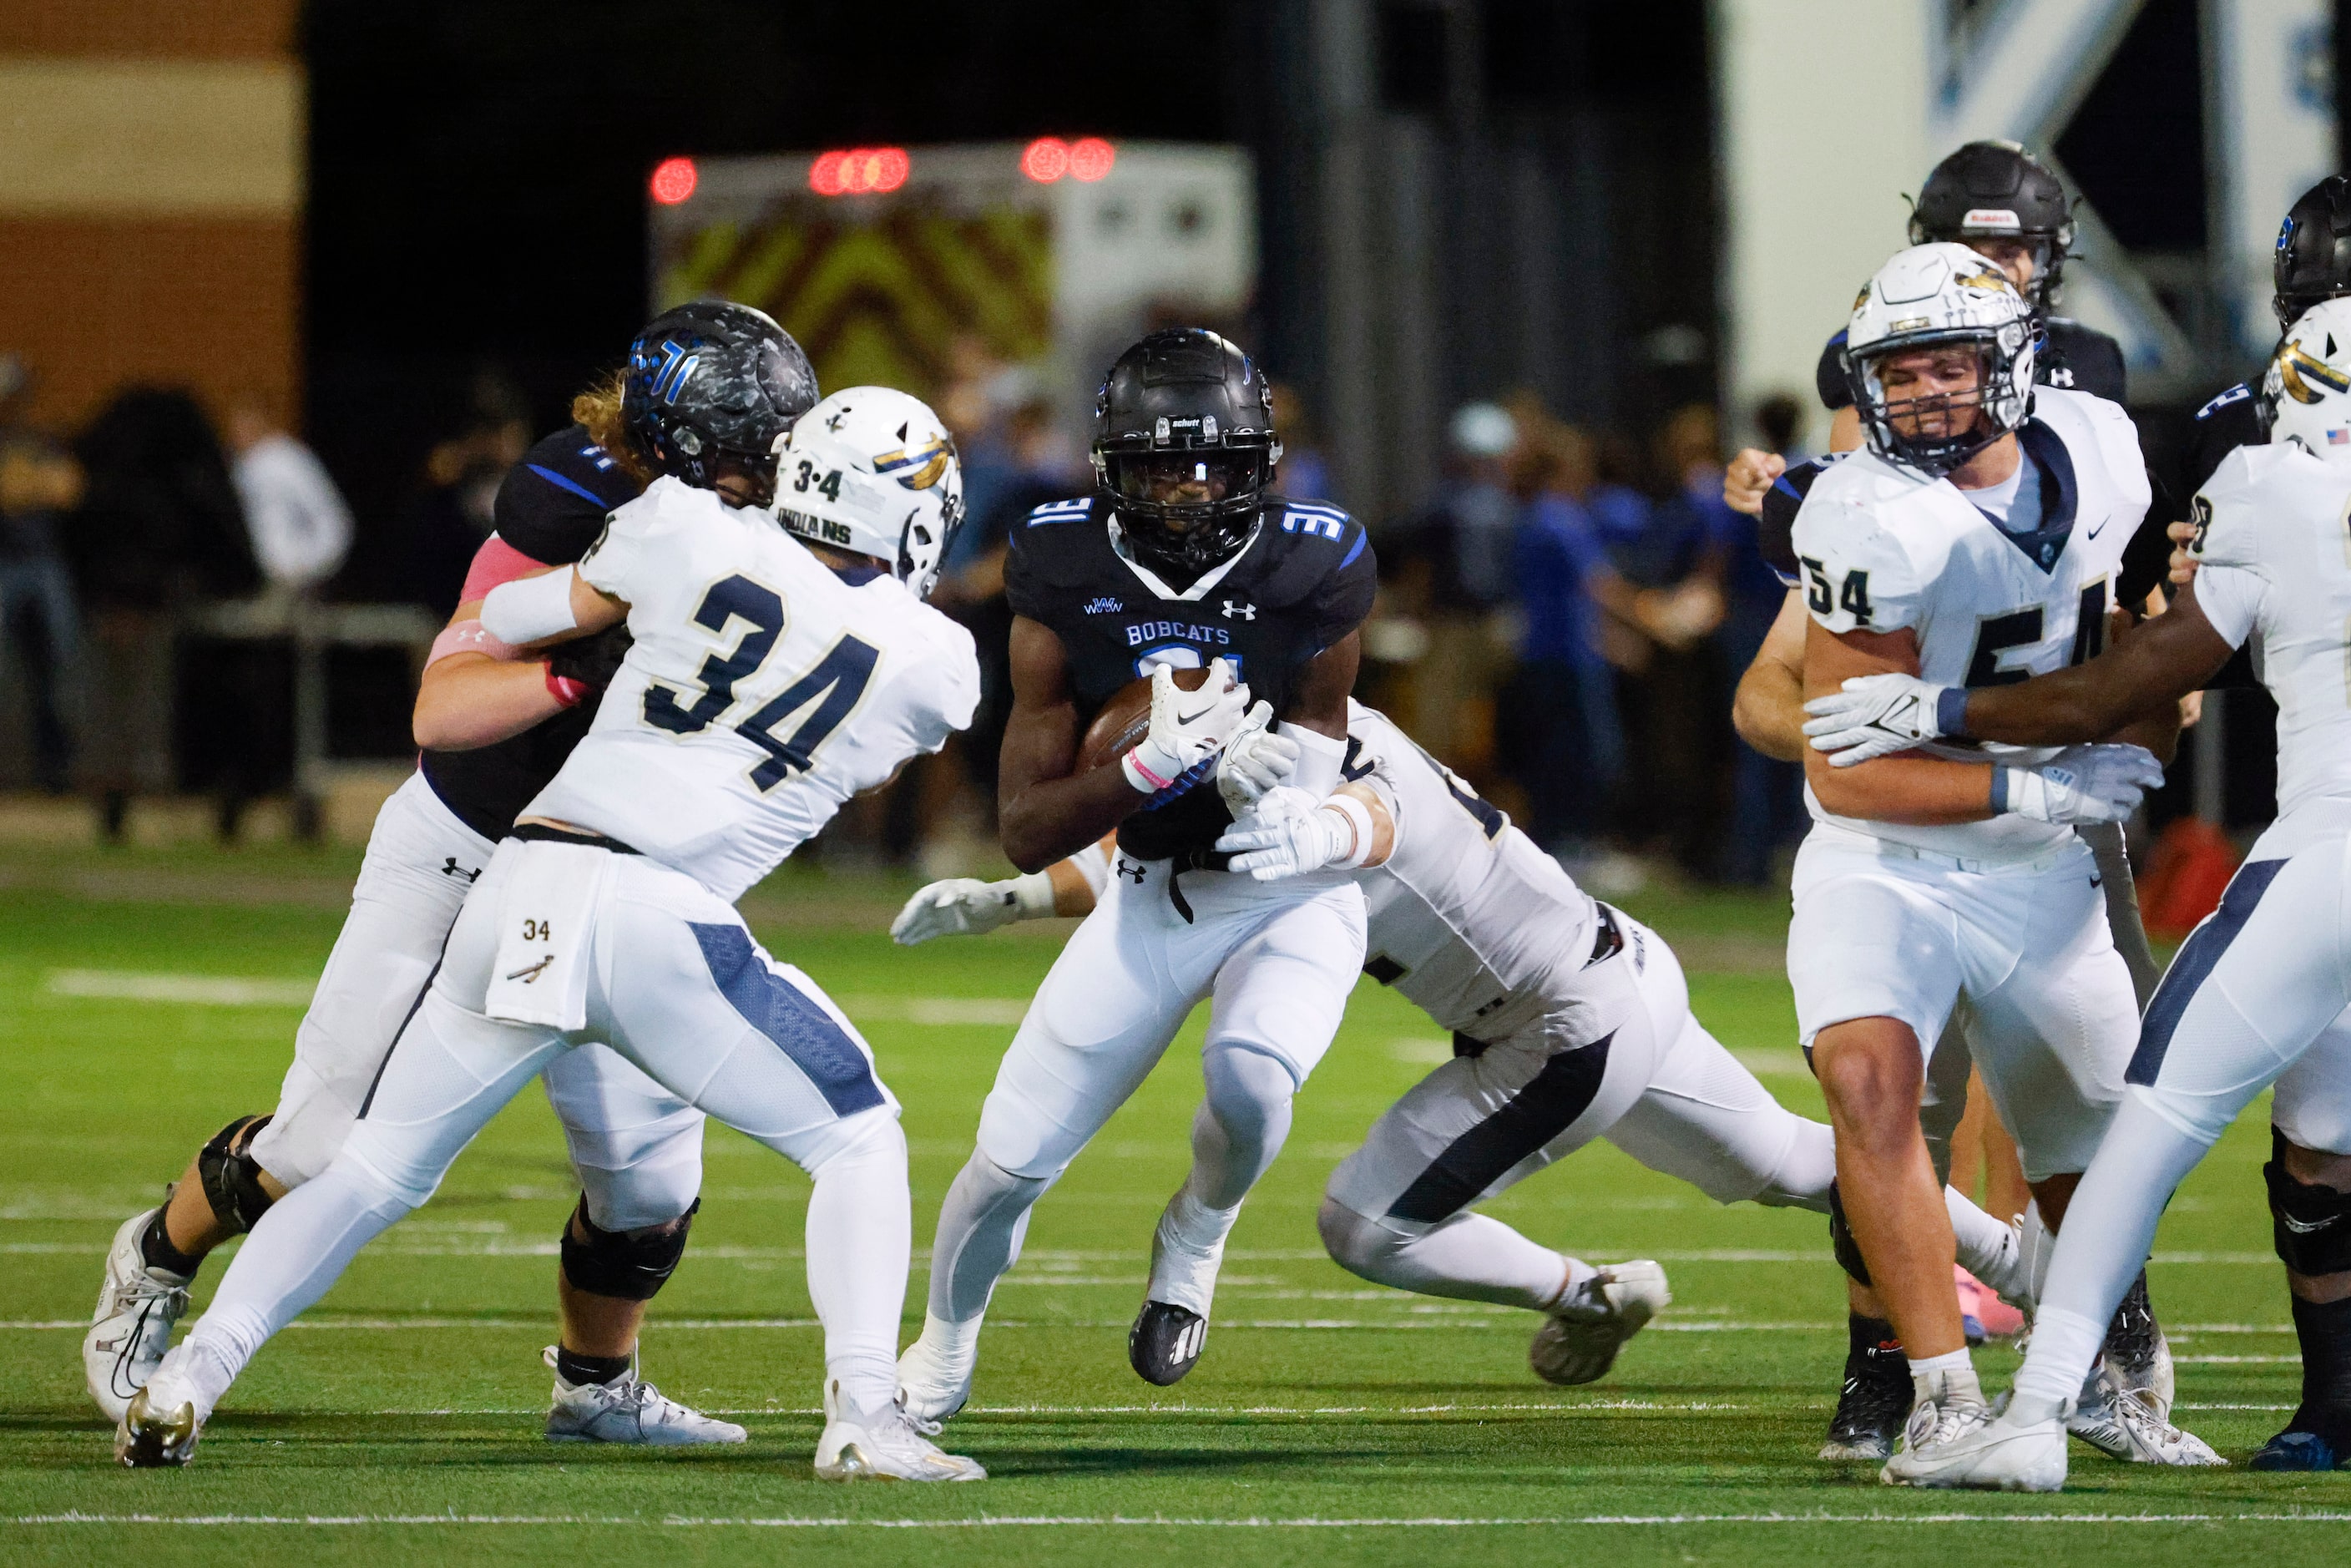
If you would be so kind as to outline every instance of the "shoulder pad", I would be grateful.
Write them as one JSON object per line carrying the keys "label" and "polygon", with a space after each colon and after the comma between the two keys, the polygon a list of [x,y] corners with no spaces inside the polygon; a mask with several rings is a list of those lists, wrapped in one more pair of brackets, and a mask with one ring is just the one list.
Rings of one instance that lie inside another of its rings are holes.
{"label": "shoulder pad", "polygon": [[1367,531],[1344,510],[1322,502],[1280,502],[1268,507],[1264,517],[1273,551],[1259,591],[1268,601],[1277,604],[1295,603],[1312,594],[1319,584],[1366,560],[1371,553]]}
{"label": "shoulder pad", "polygon": [[2223,407],[2252,396],[2252,389],[2247,383],[2240,382],[2221,392],[2210,400],[2198,410],[2193,417],[2201,422]]}

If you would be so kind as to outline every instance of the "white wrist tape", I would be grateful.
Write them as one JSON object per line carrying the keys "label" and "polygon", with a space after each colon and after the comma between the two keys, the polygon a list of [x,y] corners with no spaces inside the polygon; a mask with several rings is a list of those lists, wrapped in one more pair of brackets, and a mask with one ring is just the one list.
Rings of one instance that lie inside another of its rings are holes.
{"label": "white wrist tape", "polygon": [[577,623],[571,606],[571,586],[577,572],[569,567],[562,570],[506,582],[491,590],[482,601],[481,624],[491,635],[508,644],[523,645],[576,629]]}
{"label": "white wrist tape", "polygon": [[1352,795],[1332,794],[1322,802],[1320,809],[1335,814],[1343,820],[1353,832],[1353,846],[1345,855],[1329,863],[1342,869],[1359,869],[1366,862],[1374,845],[1374,827],[1369,810],[1362,800]]}
{"label": "white wrist tape", "polygon": [[1051,917],[1055,913],[1055,895],[1049,874],[1042,871],[1026,873],[998,885],[1011,894],[1016,911],[1015,920],[1028,920]]}
{"label": "white wrist tape", "polygon": [[1347,745],[1343,738],[1333,738],[1288,720],[1276,724],[1275,733],[1295,743],[1301,750],[1297,768],[1288,782],[1318,800],[1336,790],[1341,782]]}

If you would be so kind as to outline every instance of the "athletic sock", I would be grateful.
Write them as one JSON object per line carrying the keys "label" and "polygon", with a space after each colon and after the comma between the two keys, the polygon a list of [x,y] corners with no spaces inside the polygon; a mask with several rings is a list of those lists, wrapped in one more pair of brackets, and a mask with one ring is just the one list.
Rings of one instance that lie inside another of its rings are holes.
{"label": "athletic sock", "polygon": [[634,1357],[630,1355],[609,1357],[590,1355],[559,1346],[555,1368],[559,1377],[575,1386],[610,1384],[628,1374],[633,1365]]}
{"label": "athletic sock", "polygon": [[2294,1296],[2290,1301],[2304,1368],[2301,1404],[2289,1423],[2289,1430],[2313,1432],[2324,1437],[2340,1452],[2351,1451],[2351,1299],[2325,1303],[2309,1302]]}
{"label": "athletic sock", "polygon": [[1890,1321],[1848,1311],[1848,1368],[1855,1359],[1875,1362],[1884,1357],[1903,1355],[1903,1349],[1898,1334]]}
{"label": "athletic sock", "polygon": [[826,1372],[849,1408],[872,1414],[890,1406],[896,1395],[897,1333],[905,1294],[911,1243],[911,1217],[904,1135],[893,1115],[876,1115],[858,1141],[834,1153],[810,1170],[813,1183],[805,1221],[808,1284],[812,1304],[824,1331]]}
{"label": "athletic sock", "polygon": [[186,1254],[175,1248],[170,1240],[166,1220],[169,1205],[158,1209],[141,1237],[140,1249],[143,1263],[149,1268],[177,1276],[183,1281],[193,1278],[201,1267],[203,1256]]}
{"label": "athletic sock", "polygon": [[1922,1360],[1908,1358],[1907,1364],[1912,1379],[1916,1399],[1933,1399],[1943,1404],[1983,1404],[1983,1398],[1969,1349],[1962,1348]]}

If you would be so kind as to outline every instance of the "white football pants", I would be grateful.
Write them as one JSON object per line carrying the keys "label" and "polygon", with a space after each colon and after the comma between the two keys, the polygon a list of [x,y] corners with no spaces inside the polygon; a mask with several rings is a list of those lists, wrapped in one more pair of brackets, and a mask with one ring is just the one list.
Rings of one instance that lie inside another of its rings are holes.
{"label": "white football pants", "polygon": [[1192,917],[1178,909],[1168,887],[1171,862],[1146,862],[1116,854],[1107,894],[1064,946],[1026,1014],[983,1108],[967,1188],[985,1176],[986,1199],[953,1195],[942,1209],[931,1265],[930,1315],[957,1324],[978,1319],[999,1276],[1016,1260],[1030,1207],[1155,1067],[1192,1009],[1204,998],[1213,1002],[1204,1056],[1241,1051],[1279,1064],[1280,1071],[1231,1077],[1281,1103],[1261,1106],[1249,1157],[1270,1161],[1287,1125],[1288,1094],[1302,1084],[1329,1047],[1364,957],[1365,915],[1362,889],[1345,874],[1326,873],[1267,883],[1222,872],[1184,872],[1179,885]]}
{"label": "white football pants", "polygon": [[1866,1017],[1891,1017],[1910,1027],[1929,1066],[1946,1023],[1964,999],[1969,1049],[2032,1181],[2086,1168],[2122,1096],[2123,1074],[2137,1036],[2137,1008],[2127,967],[2116,949],[2094,855],[2078,841],[2026,864],[1970,866],[1828,824],[1815,824],[1798,853],[1787,961],[1804,1043],[1833,1024]]}
{"label": "white football pants", "polygon": [[[2279,1087],[2277,1122],[2338,1138],[2351,1103],[2351,1052],[2339,1021],[2351,1001],[2351,836],[2339,830],[2313,838],[2281,820],[2231,879],[2220,905],[2182,944],[2149,1007],[2129,1070],[2126,1105],[2074,1196],[2053,1254],[2018,1395],[2058,1401],[2076,1392],[2096,1359],[2110,1316],[2148,1253],[2159,1217],[2178,1186],[2245,1106],[2273,1082]],[[2260,858],[2286,843],[2295,845],[2290,856]],[[2324,1140],[2304,1146],[2340,1149]]]}
{"label": "white football pants", "polygon": [[[401,1026],[419,1003],[465,897],[496,847],[457,820],[417,772],[387,800],[376,820],[345,922],[303,1021],[273,1118],[252,1141],[251,1154],[266,1171],[287,1186],[298,1186],[326,1168],[339,1153]],[[595,1225],[623,1232],[664,1224],[685,1213],[700,1190],[703,1114],[601,1044],[588,1044],[549,1061],[542,1076]]]}
{"label": "white football pants", "polygon": [[897,1104],[875,1075],[870,1050],[853,1026],[805,975],[768,956],[731,906],[682,873],[635,856],[616,854],[593,905],[586,947],[586,1028],[570,1032],[489,1019],[482,1010],[497,952],[505,892],[526,855],[601,853],[509,840],[500,845],[455,925],[434,982],[397,1040],[340,1154],[329,1169],[272,1207],[239,1252],[191,1342],[193,1372],[213,1401],[268,1337],[319,1298],[365,1242],[428,1198],[465,1145],[531,1078],[600,1040],[673,1094],[791,1159],[816,1179],[807,1218],[808,1284],[825,1333],[828,1370],[852,1407],[877,1411],[895,1397],[894,1358],[910,1249],[909,1201]]}

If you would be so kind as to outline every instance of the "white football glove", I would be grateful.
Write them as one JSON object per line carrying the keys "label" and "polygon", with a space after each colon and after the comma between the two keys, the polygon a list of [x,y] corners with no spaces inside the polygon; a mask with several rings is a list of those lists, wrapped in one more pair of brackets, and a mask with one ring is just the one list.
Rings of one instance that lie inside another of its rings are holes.
{"label": "white football glove", "polygon": [[956,877],[931,883],[914,894],[890,925],[890,935],[898,945],[912,946],[941,936],[980,935],[1020,920],[1050,917],[1054,912],[1054,894],[1046,873],[1035,873],[995,883]]}
{"label": "white football glove", "polygon": [[1121,758],[1121,768],[1131,786],[1144,795],[1172,798],[1196,784],[1213,766],[1223,745],[1239,730],[1249,705],[1249,689],[1235,680],[1231,664],[1221,657],[1211,663],[1209,679],[1196,692],[1176,687],[1171,669],[1162,664],[1154,670],[1149,727],[1145,738]]}
{"label": "white football glove", "polygon": [[1226,830],[1214,847],[1232,856],[1228,869],[1267,883],[1332,867],[1360,865],[1370,846],[1371,822],[1367,810],[1353,797],[1336,797],[1319,802],[1302,789],[1280,785],[1267,791],[1249,814]]}
{"label": "white football glove", "polygon": [[1846,680],[1839,692],[1814,698],[1803,705],[1813,717],[1802,726],[1813,749],[1831,754],[1832,766],[1844,768],[1914,747],[1947,735],[1940,711],[1948,693],[1964,690],[1931,685],[1908,674],[1885,674]]}
{"label": "white football glove", "polygon": [[2100,744],[2069,747],[2047,762],[2033,768],[1997,768],[1993,786],[1995,813],[2011,813],[2051,824],[2109,823],[2125,821],[2137,807],[2145,791],[2160,786],[2164,779],[2163,767],[2147,748],[2128,744]]}
{"label": "white football glove", "polygon": [[1247,813],[1268,790],[1286,783],[1296,771],[1301,752],[1294,740],[1271,732],[1272,712],[1270,703],[1259,701],[1249,710],[1239,728],[1226,743],[1217,769],[1219,792],[1230,814],[1237,820]]}

